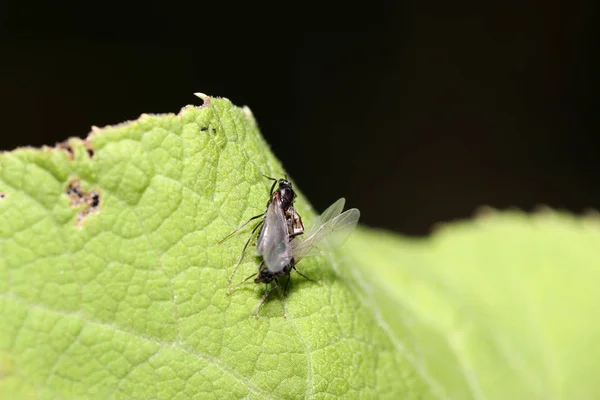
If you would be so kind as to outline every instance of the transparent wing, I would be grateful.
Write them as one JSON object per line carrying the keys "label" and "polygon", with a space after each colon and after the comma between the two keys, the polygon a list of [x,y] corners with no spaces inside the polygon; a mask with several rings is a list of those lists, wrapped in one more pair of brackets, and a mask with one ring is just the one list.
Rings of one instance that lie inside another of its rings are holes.
{"label": "transparent wing", "polygon": [[326,209],[323,213],[314,219],[313,222],[306,233],[305,232],[305,237],[308,237],[323,225],[335,217],[341,214],[345,204],[345,198],[340,198]]}
{"label": "transparent wing", "polygon": [[274,199],[270,203],[267,209],[265,219],[257,241],[257,254],[263,257],[267,269],[271,272],[278,272],[291,262],[292,256],[292,250],[289,241],[288,227],[283,210],[278,199]]}
{"label": "transparent wing", "polygon": [[[356,226],[360,215],[359,210],[354,208],[334,217],[321,225],[315,227],[307,237],[302,240],[295,239],[292,243],[292,249],[294,257],[296,263],[305,257],[319,255],[327,248],[334,248],[342,245]],[[326,218],[320,218],[321,223]]]}

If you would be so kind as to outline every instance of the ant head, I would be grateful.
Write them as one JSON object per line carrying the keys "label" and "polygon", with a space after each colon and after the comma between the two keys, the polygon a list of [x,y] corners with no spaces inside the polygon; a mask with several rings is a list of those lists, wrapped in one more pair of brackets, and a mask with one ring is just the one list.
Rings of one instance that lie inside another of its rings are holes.
{"label": "ant head", "polygon": [[285,179],[280,179],[279,182],[279,190],[288,189],[292,189],[292,185],[291,182],[290,182]]}
{"label": "ant head", "polygon": [[292,204],[296,196],[295,192],[292,187],[292,184],[288,181],[280,178],[279,183],[279,187],[278,191],[280,194],[282,202],[282,206],[286,209]]}

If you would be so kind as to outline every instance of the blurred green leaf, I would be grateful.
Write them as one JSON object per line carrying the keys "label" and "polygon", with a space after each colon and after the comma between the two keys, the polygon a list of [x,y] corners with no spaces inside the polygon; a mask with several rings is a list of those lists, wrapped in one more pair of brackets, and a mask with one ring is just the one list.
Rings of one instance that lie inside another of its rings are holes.
{"label": "blurred green leaf", "polygon": [[[337,398],[438,398],[442,399],[571,398],[597,398],[600,391],[593,378],[600,363],[594,349],[600,326],[594,313],[600,306],[596,288],[600,282],[597,264],[600,224],[594,218],[580,219],[550,212],[533,216],[512,213],[494,214],[466,223],[452,224],[426,240],[412,240],[361,227],[341,252],[303,261],[297,267],[323,284],[308,282],[293,273],[284,311],[279,296],[272,295],[256,320],[253,313],[265,286],[248,283],[227,297],[227,278],[251,229],[246,229],[219,246],[216,242],[251,216],[263,212],[270,184],[260,173],[281,177],[285,174],[259,133],[249,109],[236,108],[227,99],[207,98],[203,107],[185,107],[178,115],[142,116],[138,121],[95,130],[86,140],[74,139],[53,148],[20,149],[0,155],[0,398]],[[234,280],[239,281],[255,271],[258,263],[249,250]],[[315,213],[301,194],[296,204],[308,225]]]}
{"label": "blurred green leaf", "polygon": [[364,230],[353,237],[346,253],[353,266],[353,277],[371,296],[372,309],[377,310],[396,336],[396,347],[410,359],[414,359],[425,377],[433,383],[429,386],[439,388],[438,397],[456,399],[594,399],[600,398],[600,385],[595,379],[600,363],[597,339],[600,335],[600,322],[595,314],[600,308],[598,289],[600,281],[600,219],[595,215],[579,219],[566,214],[546,210],[532,215],[515,212],[499,213],[488,211],[474,220],[446,225],[427,240],[400,240],[397,236],[382,232]]}

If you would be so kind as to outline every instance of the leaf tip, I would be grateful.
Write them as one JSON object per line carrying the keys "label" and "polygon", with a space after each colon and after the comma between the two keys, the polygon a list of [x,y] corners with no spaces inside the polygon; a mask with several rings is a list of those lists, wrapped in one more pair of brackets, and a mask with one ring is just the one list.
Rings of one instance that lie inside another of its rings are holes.
{"label": "leaf tip", "polygon": [[209,105],[210,103],[210,97],[207,95],[203,93],[199,92],[195,92],[194,95],[199,98],[203,100],[203,105],[201,106],[205,107]]}
{"label": "leaf tip", "polygon": [[250,120],[254,120],[254,116],[251,110],[248,106],[244,105],[242,108],[242,110],[246,117],[247,118]]}

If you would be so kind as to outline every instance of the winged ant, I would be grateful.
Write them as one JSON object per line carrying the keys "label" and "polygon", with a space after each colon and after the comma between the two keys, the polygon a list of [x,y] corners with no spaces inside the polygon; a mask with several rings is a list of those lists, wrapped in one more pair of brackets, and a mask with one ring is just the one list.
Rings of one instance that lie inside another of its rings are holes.
{"label": "winged ant", "polygon": [[[233,288],[230,286],[229,294],[239,286],[255,276],[254,283],[265,283],[267,288],[256,309],[257,317],[260,308],[272,291],[279,287],[279,277],[289,276],[293,269],[308,281],[314,281],[296,269],[296,264],[304,257],[323,254],[323,245],[330,247],[336,247],[342,244],[357,224],[360,214],[359,209],[352,209],[342,212],[345,200],[340,198],[316,219],[303,240],[294,238],[305,233],[305,229],[301,217],[295,209],[293,203],[296,196],[291,183],[286,179],[277,179],[264,176],[274,181],[270,191],[270,196],[265,212],[251,218],[219,242],[219,245],[252,221],[262,217],[251,232],[228,280],[230,284],[255,233],[259,229],[256,245],[256,253],[263,258],[257,272],[249,276]],[[285,285],[282,300],[283,305],[290,278]],[[272,288],[268,290],[268,283],[275,282]]]}

